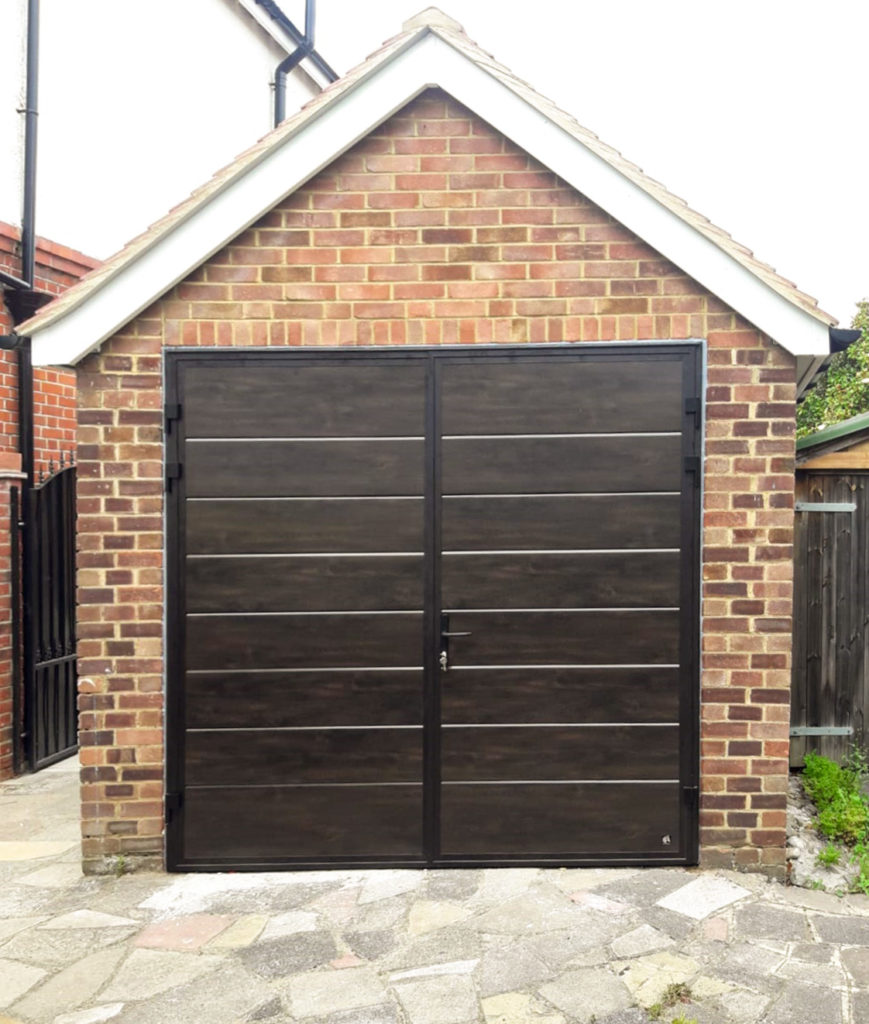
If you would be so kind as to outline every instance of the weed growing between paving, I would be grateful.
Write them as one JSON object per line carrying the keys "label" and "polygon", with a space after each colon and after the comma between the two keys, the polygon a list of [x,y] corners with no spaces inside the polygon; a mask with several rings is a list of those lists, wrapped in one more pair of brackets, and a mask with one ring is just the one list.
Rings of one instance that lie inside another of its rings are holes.
{"label": "weed growing between paving", "polygon": [[[651,1020],[656,1021],[664,1020],[665,1011],[672,1009],[679,1003],[685,1003],[691,1001],[691,990],[685,983],[671,983],[664,991],[660,1001],[649,1007],[647,1011]],[[678,1018],[673,1018],[670,1024],[693,1024],[681,1013]]]}
{"label": "weed growing between paving", "polygon": [[855,746],[842,764],[814,753],[807,753],[802,781],[806,792],[818,809],[818,830],[832,841],[817,855],[818,862],[825,865],[839,864],[841,850],[834,844],[839,843],[852,848],[851,861],[857,865],[858,871],[853,888],[869,895],[869,801],[862,791],[869,775],[869,766],[864,751]]}

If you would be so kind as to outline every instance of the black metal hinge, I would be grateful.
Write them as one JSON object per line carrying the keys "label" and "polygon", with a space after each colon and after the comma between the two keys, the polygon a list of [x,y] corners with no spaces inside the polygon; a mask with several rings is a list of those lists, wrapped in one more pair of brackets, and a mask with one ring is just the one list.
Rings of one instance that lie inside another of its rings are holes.
{"label": "black metal hinge", "polygon": [[700,418],[702,410],[702,404],[699,396],[690,396],[685,399],[685,413],[694,417],[694,423],[696,429],[700,424]]}
{"label": "black metal hinge", "polygon": [[182,464],[175,462],[169,462],[165,464],[165,488],[167,491],[171,490],[172,481],[180,479],[182,475]]}
{"label": "black metal hinge", "polygon": [[699,785],[682,786],[683,799],[689,811],[693,813],[697,810],[699,802]]}
{"label": "black metal hinge", "polygon": [[166,432],[171,432],[172,424],[181,419],[182,406],[178,403],[167,403],[164,408],[164,419]]}
{"label": "black metal hinge", "polygon": [[171,823],[174,817],[181,809],[183,805],[183,793],[179,792],[168,792],[165,796],[165,820],[167,824]]}
{"label": "black metal hinge", "polygon": [[685,472],[699,474],[701,470],[701,460],[699,456],[687,456],[684,460],[684,468]]}

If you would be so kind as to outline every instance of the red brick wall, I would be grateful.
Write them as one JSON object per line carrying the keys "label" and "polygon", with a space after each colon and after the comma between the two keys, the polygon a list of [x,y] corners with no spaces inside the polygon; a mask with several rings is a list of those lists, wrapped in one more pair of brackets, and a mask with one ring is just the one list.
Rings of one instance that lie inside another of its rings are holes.
{"label": "red brick wall", "polygon": [[[75,444],[76,416],[75,377],[73,372],[47,368],[35,368],[34,373],[34,452],[36,472],[48,472],[50,460],[57,463],[61,450],[68,454]],[[35,288],[50,294],[59,294],[96,265],[97,261],[65,247],[44,239],[37,239]],[[1,351],[0,356],[0,451],[18,451],[17,423],[18,419],[17,359],[15,352]],[[20,232],[13,226],[0,222],[0,269],[21,277]],[[0,333],[7,333],[14,328],[7,308],[0,302]]]}
{"label": "red brick wall", "polygon": [[[21,484],[14,470],[21,465],[18,455],[18,398],[17,353],[0,350],[0,779],[8,777],[12,770],[12,712],[10,568],[9,563],[9,488]],[[49,472],[52,463],[57,465],[62,451],[67,458],[75,445],[76,427],[75,374],[70,371],[36,368],[34,372],[34,456],[36,473]],[[92,268],[97,262],[79,253],[43,239],[38,239],[36,257],[36,288],[57,295]],[[20,234],[17,228],[0,221],[0,269],[21,278]],[[0,333],[9,333],[13,328],[12,319],[4,304],[0,301]]]}
{"label": "red brick wall", "polygon": [[94,871],[111,855],[158,855],[161,849],[163,663],[161,357],[162,346],[377,345],[706,338],[709,346],[705,518],[701,839],[704,861],[783,870],[790,620],[794,367],[792,358],[619,224],[479,120],[440,95],[427,93],[243,234],[81,364],[79,382],[80,647],[82,684],[84,858]]}

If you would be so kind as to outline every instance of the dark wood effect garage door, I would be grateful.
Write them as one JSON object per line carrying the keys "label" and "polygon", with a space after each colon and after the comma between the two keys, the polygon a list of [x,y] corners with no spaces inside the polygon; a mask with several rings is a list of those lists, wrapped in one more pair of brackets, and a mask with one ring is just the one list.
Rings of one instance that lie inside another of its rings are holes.
{"label": "dark wood effect garage door", "polygon": [[180,869],[346,864],[685,863],[696,859],[699,453],[699,345],[648,345],[249,353],[178,352],[167,355],[169,622],[168,865]]}

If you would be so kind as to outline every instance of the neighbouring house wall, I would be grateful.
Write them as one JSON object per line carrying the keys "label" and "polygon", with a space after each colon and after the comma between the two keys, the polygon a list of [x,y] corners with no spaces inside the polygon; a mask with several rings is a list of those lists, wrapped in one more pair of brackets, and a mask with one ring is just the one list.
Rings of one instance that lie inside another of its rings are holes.
{"label": "neighbouring house wall", "polygon": [[419,345],[704,338],[708,339],[703,584],[701,844],[703,863],[784,871],[792,573],[794,360],[682,272],[496,132],[440,93],[429,93],[412,103],[243,234],[81,363],[79,370],[79,595],[84,859],[87,870],[99,870],[113,854],[159,856],[162,849],[163,736],[163,611],[162,354],[163,346]]}
{"label": "neighbouring house wall", "polygon": [[[50,460],[56,464],[62,451],[68,455],[75,444],[76,417],[75,376],[73,371],[36,367],[34,371],[34,452],[36,473],[48,473]],[[41,238],[37,240],[35,289],[57,296],[99,262],[60,245]],[[14,352],[0,351],[0,451],[18,452],[18,401],[17,356]],[[19,229],[0,221],[0,268],[20,278],[21,272]],[[7,333],[14,328],[8,310],[0,302],[0,333]]]}
{"label": "neighbouring house wall", "polygon": [[[9,489],[21,486],[18,429],[18,399],[17,352],[0,350],[0,780],[12,774],[12,744],[11,601]],[[59,463],[61,452],[68,459],[75,446],[76,427],[75,375],[72,371],[37,367],[34,371],[34,458],[37,477]],[[98,263],[77,252],[43,239],[37,239],[35,288],[51,294],[59,294]],[[0,268],[17,277],[21,277],[20,232],[16,227],[0,222]],[[9,333],[13,328],[12,320],[4,304],[0,301],[0,333]]]}
{"label": "neighbouring house wall", "polygon": [[[112,19],[118,4],[99,2],[72,3],[44,2],[40,38],[38,226],[49,237],[64,240],[106,258],[273,126],[274,68],[296,47],[287,36],[287,48],[278,44],[237,0],[155,0],[125,4],[123,25]],[[0,63],[0,131],[5,150],[0,165],[0,220],[15,222],[22,208],[26,13],[28,0],[1,0],[3,59]],[[318,92],[301,67],[288,75],[287,111],[294,112]],[[133,37],[159,75],[131,78],[128,39]],[[155,160],[146,157],[148,138],[157,135],[173,159]],[[91,48],[83,61],[81,47],[69,41],[102,38],[106,45]],[[290,18],[303,18],[304,5],[294,1],[285,6]],[[81,117],[99,95],[100,117]]]}

